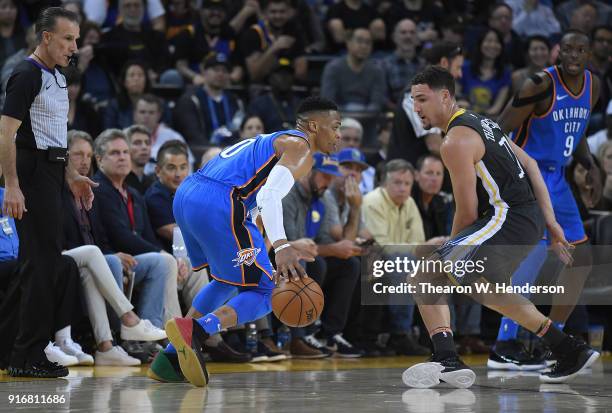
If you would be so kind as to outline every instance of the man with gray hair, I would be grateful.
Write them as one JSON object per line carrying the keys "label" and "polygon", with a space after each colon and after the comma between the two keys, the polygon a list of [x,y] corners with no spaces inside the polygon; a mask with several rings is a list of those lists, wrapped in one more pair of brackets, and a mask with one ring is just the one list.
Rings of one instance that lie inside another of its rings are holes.
{"label": "man with gray hair", "polygon": [[[353,148],[361,150],[364,129],[362,125],[357,119],[346,117],[341,120],[340,135],[339,151],[346,148]],[[370,166],[362,171],[362,178],[359,183],[359,188],[362,194],[366,194],[374,189],[374,180],[376,172],[372,166]]]}
{"label": "man with gray hair", "polygon": [[131,170],[126,179],[127,185],[136,189],[143,195],[145,194],[147,189],[155,182],[155,174],[145,174],[145,167],[151,158],[151,134],[148,128],[143,125],[135,124],[123,130],[125,134],[130,148],[131,164]]}
{"label": "man with gray hair", "polygon": [[[94,176],[94,180],[100,184],[95,193],[98,198],[100,218],[105,229],[112,249],[123,252],[126,256],[121,258],[125,270],[136,272],[136,282],[153,276],[165,278],[165,298],[153,297],[157,292],[152,289],[144,288],[141,292],[140,305],[155,307],[156,317],[148,316],[154,326],[161,328],[166,320],[181,315],[177,289],[177,262],[172,256],[164,252],[155,235],[151,226],[144,198],[135,189],[128,186],[125,181],[131,169],[130,149],[125,134],[119,129],[107,129],[95,141],[95,155],[99,170]],[[138,271],[145,266],[149,271]],[[143,311],[139,309],[139,313],[144,315]]]}

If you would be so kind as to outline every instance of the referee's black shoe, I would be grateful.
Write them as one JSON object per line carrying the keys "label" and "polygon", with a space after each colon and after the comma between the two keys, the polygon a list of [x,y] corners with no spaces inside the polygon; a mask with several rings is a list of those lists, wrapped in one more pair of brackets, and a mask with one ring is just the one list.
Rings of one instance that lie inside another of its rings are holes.
{"label": "referee's black shoe", "polygon": [[546,383],[564,383],[574,379],[579,374],[584,370],[590,367],[598,358],[600,354],[582,341],[568,335],[565,342],[560,345],[567,349],[562,353],[554,351],[557,361],[551,368],[550,371],[544,372],[540,374],[540,381]]}
{"label": "referee's black shoe", "polygon": [[517,340],[509,340],[505,341],[497,341],[490,351],[489,358],[487,362],[487,368],[495,370],[526,371],[539,370],[545,368],[546,364],[543,360],[536,358],[526,350],[523,344]]}
{"label": "referee's black shoe", "polygon": [[42,361],[28,364],[23,367],[17,367],[9,366],[8,371],[9,375],[13,377],[23,377],[46,378],[55,378],[64,377],[69,374],[69,369],[57,363],[46,360]]}

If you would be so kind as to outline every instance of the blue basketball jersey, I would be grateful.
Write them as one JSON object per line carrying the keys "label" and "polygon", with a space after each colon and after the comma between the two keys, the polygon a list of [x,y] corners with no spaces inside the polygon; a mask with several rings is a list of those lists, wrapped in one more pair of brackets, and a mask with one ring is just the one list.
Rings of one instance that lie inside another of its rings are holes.
{"label": "blue basketball jersey", "polygon": [[241,141],[225,149],[196,173],[226,184],[237,189],[247,209],[254,208],[256,195],[267,179],[270,172],[279,159],[275,154],[274,145],[275,139],[282,135],[289,135],[307,139],[306,134],[297,130],[287,130],[263,135]]}
{"label": "blue basketball jersey", "polygon": [[592,77],[590,71],[585,70],[582,90],[575,96],[564,83],[556,66],[552,66],[544,70],[547,75],[551,77],[553,88],[552,103],[548,110],[541,117],[532,113],[515,133],[513,139],[520,146],[532,157],[541,164],[554,165],[560,167],[566,165],[586,131],[590,117],[591,110]]}

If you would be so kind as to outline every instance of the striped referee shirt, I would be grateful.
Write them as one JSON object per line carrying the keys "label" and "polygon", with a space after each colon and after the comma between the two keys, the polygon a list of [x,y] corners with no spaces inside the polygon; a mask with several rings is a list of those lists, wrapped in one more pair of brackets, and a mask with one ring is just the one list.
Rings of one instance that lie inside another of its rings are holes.
{"label": "striped referee shirt", "polygon": [[2,114],[23,121],[17,131],[15,143],[18,148],[26,148],[46,150],[50,147],[67,147],[67,126],[69,103],[65,77],[58,69],[51,70],[29,57],[16,66],[7,84],[5,103]]}

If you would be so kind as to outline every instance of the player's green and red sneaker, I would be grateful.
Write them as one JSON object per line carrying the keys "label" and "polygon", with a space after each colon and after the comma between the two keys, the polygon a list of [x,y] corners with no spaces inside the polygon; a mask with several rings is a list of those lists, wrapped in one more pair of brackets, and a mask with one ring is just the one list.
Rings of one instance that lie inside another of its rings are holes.
{"label": "player's green and red sneaker", "polygon": [[178,359],[178,355],[174,353],[166,353],[163,351],[159,351],[155,357],[147,373],[148,377],[161,382],[181,383],[187,381],[181,370]]}
{"label": "player's green and red sneaker", "polygon": [[166,323],[165,328],[168,338],[175,348],[177,352],[178,359],[181,370],[186,379],[195,386],[202,387],[207,385],[209,381],[209,377],[203,353],[204,342],[209,336],[194,318],[175,318],[170,320]]}

